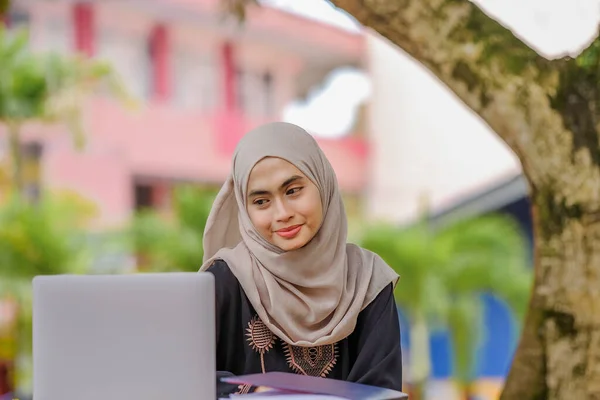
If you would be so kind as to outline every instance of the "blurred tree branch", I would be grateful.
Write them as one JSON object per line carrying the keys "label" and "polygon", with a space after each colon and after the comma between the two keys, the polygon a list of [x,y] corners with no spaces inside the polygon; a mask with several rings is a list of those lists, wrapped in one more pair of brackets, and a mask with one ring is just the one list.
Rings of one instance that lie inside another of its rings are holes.
{"label": "blurred tree branch", "polygon": [[10,7],[10,0],[0,0],[0,22],[6,14],[7,14]]}
{"label": "blurred tree branch", "polygon": [[224,11],[236,17],[238,21],[242,22],[246,19],[248,7],[256,7],[260,6],[259,1],[257,0],[221,0],[222,8],[223,6]]}

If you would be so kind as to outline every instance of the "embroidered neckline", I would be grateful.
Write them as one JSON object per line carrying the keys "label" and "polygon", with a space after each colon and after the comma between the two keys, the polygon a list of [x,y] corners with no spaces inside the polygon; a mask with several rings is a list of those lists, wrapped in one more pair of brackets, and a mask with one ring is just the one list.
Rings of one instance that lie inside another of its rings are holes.
{"label": "embroidered neckline", "polygon": [[295,346],[285,343],[285,353],[289,367],[295,372],[303,375],[316,376],[325,378],[331,371],[337,362],[338,352],[337,343],[312,347],[303,347]]}
{"label": "embroidered neckline", "polygon": [[[338,355],[338,343],[311,347],[306,347],[294,346],[281,341],[288,365],[292,371],[298,374],[313,376],[326,377],[334,367],[337,361]],[[264,360],[264,356],[268,351],[272,349],[277,338],[268,328],[256,314],[249,322],[246,335],[249,346],[260,355],[262,373],[266,373]]]}
{"label": "embroidered neckline", "polygon": [[252,349],[260,354],[262,372],[265,373],[264,356],[270,349],[272,349],[275,342],[275,336],[257,315],[255,315],[248,324],[247,332],[246,334],[248,343]]}

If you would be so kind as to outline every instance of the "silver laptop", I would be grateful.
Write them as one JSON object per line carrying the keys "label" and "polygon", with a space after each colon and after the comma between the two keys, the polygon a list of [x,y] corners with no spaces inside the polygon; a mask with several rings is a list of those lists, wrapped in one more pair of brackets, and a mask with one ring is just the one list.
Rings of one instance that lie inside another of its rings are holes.
{"label": "silver laptop", "polygon": [[164,273],[160,274],[146,274],[87,276],[60,275],[36,277],[33,281],[34,298],[33,309],[33,340],[34,400],[195,400],[214,399],[216,391],[215,352],[215,318],[214,277],[209,273]]}

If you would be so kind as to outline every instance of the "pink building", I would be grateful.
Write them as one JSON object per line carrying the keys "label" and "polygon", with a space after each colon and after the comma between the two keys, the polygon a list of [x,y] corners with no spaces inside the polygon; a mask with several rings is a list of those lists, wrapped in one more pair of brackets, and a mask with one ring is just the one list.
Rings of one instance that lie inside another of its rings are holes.
{"label": "pink building", "polygon": [[[364,66],[366,54],[366,37],[270,8],[251,9],[244,26],[231,19],[223,19],[220,0],[134,0],[114,2],[20,0],[14,3],[8,21],[9,26],[28,25],[32,35],[32,45],[36,50],[68,53],[75,51],[110,61],[121,76],[130,90],[144,104],[140,110],[127,111],[104,99],[94,98],[86,106],[87,145],[83,151],[76,151],[63,127],[40,128],[31,126],[25,134],[26,142],[41,145],[40,159],[43,184],[50,188],[74,190],[97,204],[100,211],[99,226],[113,226],[126,222],[137,205],[168,206],[169,192],[177,182],[193,182],[205,185],[220,185],[228,172],[231,154],[237,141],[246,131],[263,122],[279,119],[285,105],[296,98],[304,96],[334,69],[345,66]],[[336,140],[320,140],[321,145],[335,168],[342,187],[349,199],[359,199],[367,179],[367,148],[363,132]]]}

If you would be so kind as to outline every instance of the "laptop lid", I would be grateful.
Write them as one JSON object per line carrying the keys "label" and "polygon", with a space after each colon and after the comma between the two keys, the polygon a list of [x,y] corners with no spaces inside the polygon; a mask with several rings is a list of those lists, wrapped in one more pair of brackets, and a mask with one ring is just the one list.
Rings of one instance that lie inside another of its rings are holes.
{"label": "laptop lid", "polygon": [[168,399],[187,400],[214,399],[216,390],[215,351],[215,309],[214,278],[211,273],[164,273],[158,274],[104,275],[82,276],[64,275],[36,277],[33,281],[33,341],[34,399],[39,400],[162,400]]}

